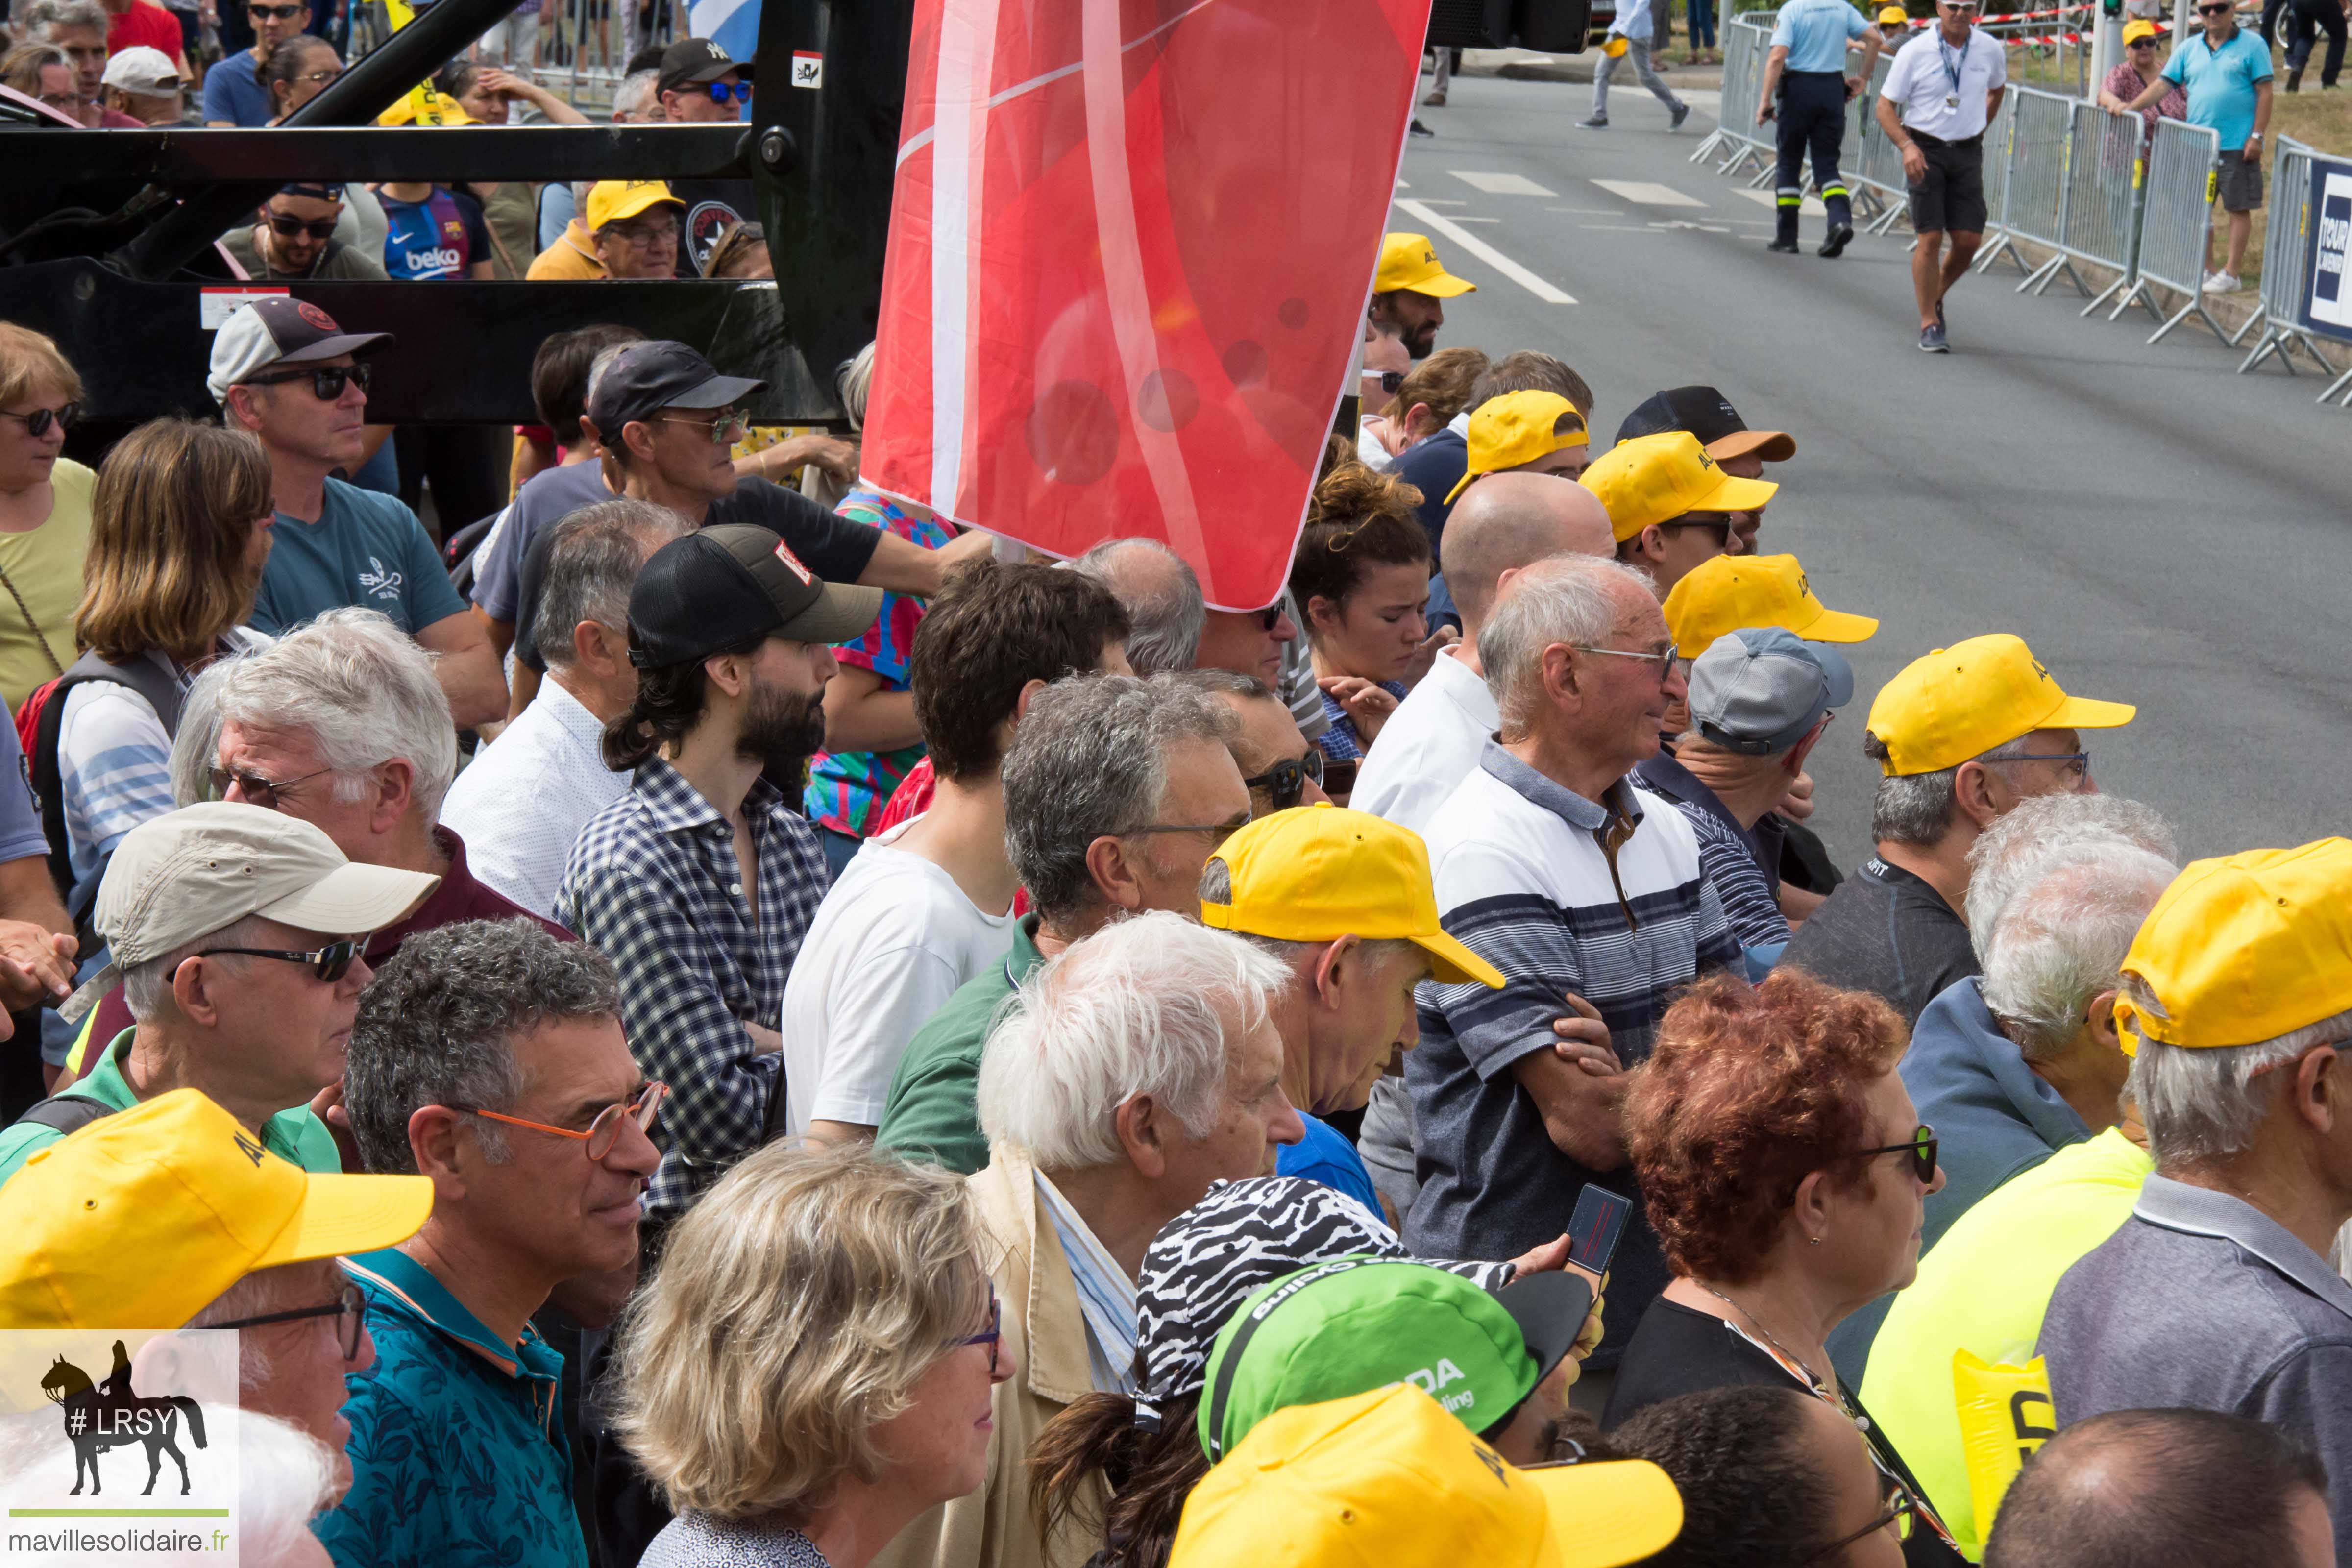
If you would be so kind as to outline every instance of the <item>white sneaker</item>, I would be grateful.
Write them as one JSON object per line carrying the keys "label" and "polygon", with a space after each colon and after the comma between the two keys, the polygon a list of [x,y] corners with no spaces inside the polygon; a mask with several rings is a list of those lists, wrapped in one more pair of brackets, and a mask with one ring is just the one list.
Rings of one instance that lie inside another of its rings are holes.
{"label": "white sneaker", "polygon": [[2230,294],[2242,291],[2245,286],[2241,279],[2225,271],[2217,271],[2204,279],[2202,288],[2204,292],[2210,294]]}

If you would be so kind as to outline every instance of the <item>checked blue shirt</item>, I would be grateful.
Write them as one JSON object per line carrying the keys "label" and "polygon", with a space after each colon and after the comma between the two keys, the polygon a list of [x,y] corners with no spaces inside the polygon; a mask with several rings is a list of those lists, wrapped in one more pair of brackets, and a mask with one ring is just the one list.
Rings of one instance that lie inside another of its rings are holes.
{"label": "checked blue shirt", "polygon": [[772,1096],[781,1092],[779,1055],[756,1052],[744,1024],[777,1026],[786,980],[828,881],[817,834],[765,779],[756,780],[742,807],[757,856],[757,925],[747,910],[731,832],[723,815],[657,756],[638,768],[630,792],[590,821],[572,851],[558,901],[558,920],[610,958],[619,973],[625,1027],[641,1069],[671,1088],[654,1132],[664,1156],[648,1196],[648,1215],[672,1219],[763,1139]]}
{"label": "checked blue shirt", "polygon": [[1505,986],[1423,984],[1417,995],[1421,1044],[1406,1057],[1406,1083],[1416,1110],[1422,1189],[1405,1225],[1404,1243],[1417,1257],[1511,1258],[1563,1232],[1584,1184],[1595,1182],[1635,1199],[1614,1263],[1596,1371],[1612,1369],[1641,1313],[1666,1282],[1665,1264],[1628,1167],[1603,1173],[1583,1166],[1552,1143],[1537,1104],[1510,1070],[1524,1057],[1550,1050],[1570,992],[1599,1009],[1617,1057],[1629,1068],[1647,1058],[1659,1020],[1676,994],[1704,972],[1739,964],[1742,953],[1715,888],[1705,879],[1692,825],[1674,805],[1621,779],[1600,804],[1573,794],[1489,740],[1478,763],[1434,816],[1426,833],[1441,926],[1502,972]]}

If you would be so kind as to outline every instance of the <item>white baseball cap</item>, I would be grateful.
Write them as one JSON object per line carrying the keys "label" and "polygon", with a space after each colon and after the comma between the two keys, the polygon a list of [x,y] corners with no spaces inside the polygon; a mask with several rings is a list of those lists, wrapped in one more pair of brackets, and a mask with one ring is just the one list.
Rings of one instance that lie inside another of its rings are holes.
{"label": "white baseball cap", "polygon": [[135,93],[159,95],[179,91],[184,84],[171,58],[150,46],[131,46],[111,56],[102,75],[102,84]]}

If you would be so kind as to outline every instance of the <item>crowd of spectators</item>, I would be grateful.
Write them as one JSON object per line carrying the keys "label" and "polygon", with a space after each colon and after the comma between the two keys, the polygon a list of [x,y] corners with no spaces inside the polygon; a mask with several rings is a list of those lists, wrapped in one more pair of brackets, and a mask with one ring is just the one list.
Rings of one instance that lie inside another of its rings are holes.
{"label": "crowd of spectators", "polygon": [[[1710,387],[1630,388],[1612,439],[1589,382],[1551,353],[1437,347],[1456,279],[1423,235],[1388,236],[1365,325],[1358,438],[1330,443],[1281,590],[1250,609],[1207,605],[1193,562],[1145,537],[1055,562],[867,483],[857,460],[874,352],[840,369],[849,435],[746,431],[761,384],[619,324],[551,333],[530,365],[540,427],[485,444],[367,423],[372,366],[422,349],[284,296],[243,304],[215,336],[211,420],[153,420],[84,467],[61,456],[81,377],[47,338],[0,324],[0,669],[20,764],[0,790],[0,1182],[16,1241],[0,1252],[0,1330],[237,1329],[247,1463],[276,1495],[244,1526],[285,1563],[1066,1568],[1473,1559],[1572,1564],[2326,1563],[2352,1517],[2352,1287],[2333,1261],[2352,1207],[2352,1122],[2332,1075],[2352,1030],[2352,842],[2191,861],[2155,808],[2098,795],[2088,739],[2134,721],[2131,704],[2072,694],[2013,630],[1915,650],[1843,742],[1879,768],[1862,865],[1834,863],[1806,769],[1861,692],[1841,647],[1904,631],[1823,601],[1765,532],[1799,450]],[[723,183],[583,187],[287,184],[222,249],[255,279],[757,277],[765,249]],[[151,122],[195,82],[161,33],[115,52],[91,0],[33,0],[24,91]],[[299,7],[261,4],[193,111],[228,125],[281,119],[342,69]],[[616,121],[734,119],[748,72],[705,40],[684,40],[621,82]],[[446,123],[582,118],[489,57],[530,52],[520,20],[404,110]],[[1990,1442],[1968,1369],[2013,1380]]]}

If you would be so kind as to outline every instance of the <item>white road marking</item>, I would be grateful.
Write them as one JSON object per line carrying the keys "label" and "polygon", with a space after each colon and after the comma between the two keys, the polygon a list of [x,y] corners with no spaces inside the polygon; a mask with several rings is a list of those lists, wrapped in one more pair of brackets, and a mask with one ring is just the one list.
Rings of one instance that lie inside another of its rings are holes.
{"label": "white road marking", "polygon": [[[1777,194],[1771,190],[1740,188],[1734,193],[1764,206],[1777,208]],[[1818,198],[1807,195],[1802,200],[1800,210],[1803,216],[1826,216],[1826,208]]]}
{"label": "white road marking", "polygon": [[1444,237],[1548,303],[1570,306],[1578,302],[1575,298],[1539,277],[1421,201],[1400,200],[1393,205]]}
{"label": "white road marking", "polygon": [[1561,206],[1554,206],[1544,209],[1549,212],[1579,216],[1622,216],[1627,215],[1615,209],[1589,209]]}
{"label": "white road marking", "polygon": [[1706,207],[1707,204],[1664,184],[1647,182],[1594,179],[1592,184],[1624,200],[1645,205],[1677,207]]}
{"label": "white road marking", "polygon": [[1515,174],[1474,172],[1451,170],[1453,176],[1488,195],[1524,195],[1556,198],[1556,193],[1523,176]]}
{"label": "white road marking", "polygon": [[1616,232],[1646,235],[1654,235],[1661,232],[1657,227],[1648,226],[1593,225],[1579,225],[1580,230],[1588,231]]}
{"label": "white road marking", "polygon": [[1502,222],[1501,218],[1487,216],[1476,216],[1466,215],[1456,215],[1454,222],[1462,223],[1489,225],[1496,225]]}

